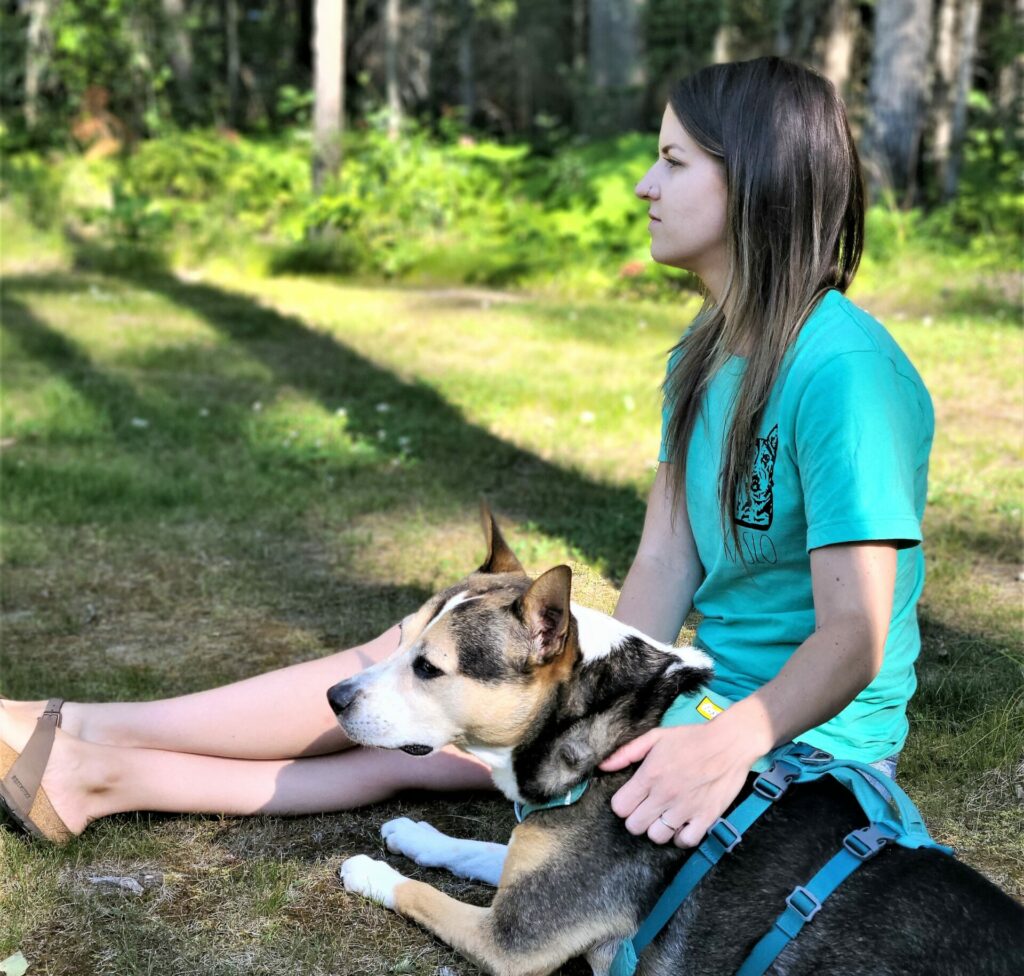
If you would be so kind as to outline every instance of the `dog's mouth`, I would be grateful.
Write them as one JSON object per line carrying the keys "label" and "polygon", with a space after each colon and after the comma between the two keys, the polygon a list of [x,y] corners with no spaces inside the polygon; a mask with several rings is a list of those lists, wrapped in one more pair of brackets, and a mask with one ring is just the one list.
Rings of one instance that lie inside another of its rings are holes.
{"label": "dog's mouth", "polygon": [[425,756],[433,751],[433,747],[422,744],[410,744],[399,747],[405,753],[415,756]]}

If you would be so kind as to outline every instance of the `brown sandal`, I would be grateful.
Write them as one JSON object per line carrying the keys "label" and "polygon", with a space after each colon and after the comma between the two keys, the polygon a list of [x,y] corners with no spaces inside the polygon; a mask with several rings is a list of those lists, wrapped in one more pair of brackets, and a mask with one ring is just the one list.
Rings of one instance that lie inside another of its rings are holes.
{"label": "brown sandal", "polygon": [[63,705],[63,699],[50,699],[33,732],[20,755],[0,740],[0,812],[27,833],[56,844],[63,844],[72,839],[73,835],[54,810],[40,783],[51,752],[56,730],[60,723],[60,711]]}

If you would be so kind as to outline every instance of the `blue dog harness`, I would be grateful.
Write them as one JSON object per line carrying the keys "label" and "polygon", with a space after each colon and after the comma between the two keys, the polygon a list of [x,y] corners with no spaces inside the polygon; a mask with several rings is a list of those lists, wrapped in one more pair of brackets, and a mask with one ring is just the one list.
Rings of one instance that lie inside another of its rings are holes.
{"label": "blue dog harness", "polygon": [[[725,818],[719,818],[673,879],[633,938],[623,940],[610,969],[610,976],[634,976],[640,953],[653,941],[691,892],[723,856],[731,852],[758,818],[783,796],[791,783],[812,782],[828,774],[852,792],[870,823],[845,835],[839,850],[809,881],[794,888],[784,901],[786,906],[740,967],[736,976],[762,976],[782,951],[819,912],[824,902],[855,869],[878,853],[885,845],[893,843],[912,849],[929,847],[951,855],[953,850],[932,840],[915,805],[895,782],[870,765],[852,760],[835,760],[830,754],[803,743],[790,743],[768,754],[769,767],[754,779],[751,793]],[[519,823],[536,811],[572,805],[585,794],[590,781],[584,781],[563,796],[541,804],[515,804],[515,813]]]}
{"label": "blue dog harness", "polygon": [[717,819],[703,841],[689,857],[633,937],[623,941],[610,970],[611,976],[632,976],[637,967],[639,954],[647,947],[705,875],[742,840],[745,831],[795,782],[811,782],[829,774],[852,792],[869,820],[869,826],[852,831],[844,838],[840,850],[804,885],[798,885],[785,900],[786,906],[740,967],[737,976],[762,976],[788,944],[821,909],[823,903],[856,868],[876,855],[886,844],[893,843],[912,849],[929,847],[951,855],[953,850],[932,840],[918,811],[904,791],[891,779],[867,764],[851,760],[835,760],[830,754],[802,743],[791,743],[769,753],[770,767],[756,777],[750,794],[725,818]]}

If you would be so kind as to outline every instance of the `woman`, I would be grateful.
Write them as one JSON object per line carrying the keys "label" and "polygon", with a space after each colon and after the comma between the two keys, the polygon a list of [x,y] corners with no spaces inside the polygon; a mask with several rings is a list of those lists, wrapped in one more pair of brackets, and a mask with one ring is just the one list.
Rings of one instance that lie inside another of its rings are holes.
{"label": "woman", "polygon": [[[653,259],[694,272],[706,286],[706,305],[669,360],[664,444],[637,557],[625,581],[615,616],[661,640],[672,641],[692,604],[704,614],[697,638],[716,658],[715,695],[730,708],[710,723],[659,728],[606,760],[608,770],[642,760],[642,766],[612,801],[630,831],[691,847],[737,795],[754,759],[795,736],[868,762],[891,758],[903,744],[918,641],[914,610],[924,571],[918,547],[932,421],[930,403],[918,376],[883,329],[841,297],[859,264],[864,205],[857,158],[841,103],[828,83],[806,69],[773,58],[704,69],[674,88],[662,122],[659,157],[635,189],[650,208]],[[425,758],[351,748],[325,701],[325,688],[390,654],[398,645],[398,627],[360,647],[198,694],[148,703],[67,704],[47,755],[51,712],[17,773],[42,772],[31,819],[50,840],[63,841],[99,816],[135,809],[236,814],[316,812],[352,808],[412,787],[447,790],[492,787],[486,767],[453,748]],[[10,767],[31,737],[43,704],[5,702],[0,714],[0,770],[13,797]]]}

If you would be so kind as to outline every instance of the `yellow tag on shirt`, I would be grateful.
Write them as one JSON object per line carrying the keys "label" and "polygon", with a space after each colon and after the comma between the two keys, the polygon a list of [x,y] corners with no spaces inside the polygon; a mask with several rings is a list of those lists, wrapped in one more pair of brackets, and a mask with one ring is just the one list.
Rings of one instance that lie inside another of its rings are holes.
{"label": "yellow tag on shirt", "polygon": [[709,697],[705,696],[696,706],[696,710],[705,720],[710,720],[723,711],[723,709],[714,703]]}

